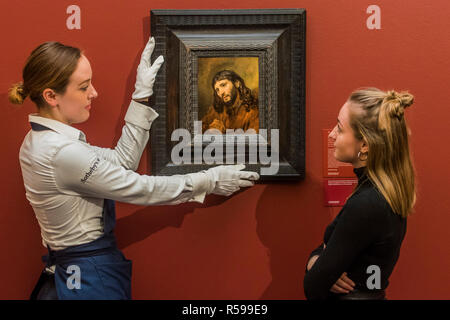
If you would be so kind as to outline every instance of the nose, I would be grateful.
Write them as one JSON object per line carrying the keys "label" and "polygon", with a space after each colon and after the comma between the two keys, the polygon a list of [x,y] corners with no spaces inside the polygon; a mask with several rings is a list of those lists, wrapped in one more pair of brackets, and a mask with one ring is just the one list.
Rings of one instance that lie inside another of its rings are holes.
{"label": "nose", "polygon": [[93,99],[97,98],[98,94],[93,85],[92,84],[92,89],[91,93],[90,98]]}
{"label": "nose", "polygon": [[338,126],[335,126],[328,136],[330,138],[333,140],[335,140],[336,134],[336,127]]}

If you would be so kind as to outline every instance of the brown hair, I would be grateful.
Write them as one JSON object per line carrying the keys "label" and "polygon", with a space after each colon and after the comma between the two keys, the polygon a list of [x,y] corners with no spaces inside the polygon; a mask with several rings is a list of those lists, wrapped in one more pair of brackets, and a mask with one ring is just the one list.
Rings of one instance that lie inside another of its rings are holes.
{"label": "brown hair", "polygon": [[220,81],[225,79],[230,81],[234,84],[236,81],[240,82],[240,86],[236,89],[240,95],[240,99],[242,100],[242,104],[246,106],[246,111],[249,112],[251,108],[256,108],[258,102],[258,98],[254,97],[250,89],[246,86],[244,81],[238,74],[233,71],[229,70],[223,70],[216,73],[211,82],[214,93],[214,98],[213,107],[217,113],[222,113],[224,108],[224,104],[222,100],[218,96],[214,89],[216,82]]}
{"label": "brown hair", "polygon": [[385,92],[375,88],[365,88],[353,92],[348,99],[351,104],[350,124],[354,131],[357,139],[365,141],[369,147],[366,169],[368,177],[391,206],[392,210],[406,218],[411,212],[416,199],[415,188],[415,176],[409,149],[408,130],[404,116],[405,109],[413,104],[415,98],[407,92],[398,93],[394,91]]}
{"label": "brown hair", "polygon": [[53,89],[57,93],[64,94],[71,76],[75,70],[82,53],[80,49],[64,45],[57,42],[47,42],[40,45],[35,49],[31,53],[27,60],[22,72],[23,81],[15,84],[9,89],[9,100],[15,104],[22,104],[24,100],[27,96],[40,108],[46,105],[45,101],[42,95],[43,91],[47,88]]}

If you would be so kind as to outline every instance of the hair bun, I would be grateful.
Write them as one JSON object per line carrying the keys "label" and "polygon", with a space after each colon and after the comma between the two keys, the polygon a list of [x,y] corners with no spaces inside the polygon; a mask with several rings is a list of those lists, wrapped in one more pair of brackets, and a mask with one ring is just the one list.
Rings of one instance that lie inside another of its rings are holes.
{"label": "hair bun", "polygon": [[26,92],[22,82],[21,82],[14,84],[9,90],[9,99],[11,103],[16,104],[22,104],[24,100],[27,96],[28,95]]}
{"label": "hair bun", "polygon": [[399,97],[404,108],[406,108],[410,106],[414,103],[414,96],[410,94],[407,92],[403,92],[399,94]]}
{"label": "hair bun", "polygon": [[384,101],[388,114],[392,117],[397,117],[398,119],[402,119],[404,114],[404,109],[410,106],[414,101],[414,96],[406,92],[397,93],[396,91],[392,90],[387,92]]}

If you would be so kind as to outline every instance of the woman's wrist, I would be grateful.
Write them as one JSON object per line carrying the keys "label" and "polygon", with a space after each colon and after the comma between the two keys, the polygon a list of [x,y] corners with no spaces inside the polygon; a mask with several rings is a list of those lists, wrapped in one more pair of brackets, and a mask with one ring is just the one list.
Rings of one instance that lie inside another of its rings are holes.
{"label": "woman's wrist", "polygon": [[148,96],[147,98],[135,99],[133,99],[134,101],[142,103],[143,102],[148,102]]}
{"label": "woman's wrist", "polygon": [[307,271],[309,271],[313,266],[319,257],[319,255],[314,255],[314,256],[310,258],[307,264]]}

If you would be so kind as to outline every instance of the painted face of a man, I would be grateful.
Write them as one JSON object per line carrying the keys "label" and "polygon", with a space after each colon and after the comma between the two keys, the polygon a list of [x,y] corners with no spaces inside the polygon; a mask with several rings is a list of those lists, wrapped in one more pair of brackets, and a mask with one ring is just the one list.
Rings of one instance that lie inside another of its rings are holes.
{"label": "painted face of a man", "polygon": [[214,85],[215,94],[220,98],[225,105],[232,105],[236,99],[237,91],[235,86],[231,81],[227,79],[222,79],[224,80],[218,80]]}

